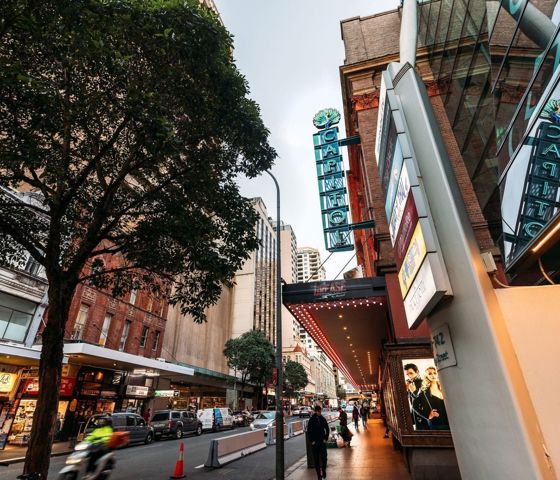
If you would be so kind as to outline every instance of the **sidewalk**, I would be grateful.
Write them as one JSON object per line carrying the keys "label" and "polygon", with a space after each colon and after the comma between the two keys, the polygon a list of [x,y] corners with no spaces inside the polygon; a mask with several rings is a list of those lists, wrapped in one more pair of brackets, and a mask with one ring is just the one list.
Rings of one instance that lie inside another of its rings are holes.
{"label": "sidewalk", "polygon": [[[383,438],[385,430],[381,420],[370,418],[367,432],[361,428],[357,434],[353,427],[349,427],[354,435],[351,448],[328,448],[327,479],[343,479],[362,480],[375,478],[377,480],[411,480],[401,453],[393,450],[391,440]],[[315,470],[307,468],[307,459],[303,457],[287,471],[286,480],[313,480],[317,479]]]}
{"label": "sidewalk", "polygon": [[[0,451],[0,465],[5,466],[14,463],[23,462],[28,448],[24,446],[18,446],[6,445],[5,449]],[[72,452],[68,440],[63,442],[57,442],[53,444],[51,456],[63,455]]]}

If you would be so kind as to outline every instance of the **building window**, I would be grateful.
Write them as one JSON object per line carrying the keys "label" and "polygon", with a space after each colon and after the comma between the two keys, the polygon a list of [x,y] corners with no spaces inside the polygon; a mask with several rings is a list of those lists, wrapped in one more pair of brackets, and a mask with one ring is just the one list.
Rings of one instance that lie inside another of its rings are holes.
{"label": "building window", "polygon": [[133,305],[135,305],[136,300],[138,291],[136,290],[138,289],[134,289],[131,291],[129,303]]}
{"label": "building window", "polygon": [[29,326],[30,325],[36,308],[36,304],[11,295],[0,293],[0,339],[18,342],[24,342]]}
{"label": "building window", "polygon": [[120,342],[119,347],[119,351],[124,351],[131,323],[131,321],[126,319],[125,324],[122,333]]}
{"label": "building window", "polygon": [[107,313],[105,316],[103,324],[99,341],[99,345],[102,346],[106,346],[108,335],[108,334],[113,316],[112,314]]}
{"label": "building window", "polygon": [[153,339],[152,350],[155,351],[157,350],[159,342],[160,335],[160,331],[155,331],[154,337]]}
{"label": "building window", "polygon": [[145,347],[146,345],[149,329],[149,327],[145,326],[143,328],[140,344],[141,347]]}
{"label": "building window", "polygon": [[80,307],[71,336],[71,340],[82,340],[85,329],[85,326],[87,321],[89,310],[89,306],[85,304],[81,304]]}
{"label": "building window", "polygon": [[27,261],[25,266],[24,271],[34,276],[42,276],[44,270],[41,264],[38,263],[34,258],[30,256]]}

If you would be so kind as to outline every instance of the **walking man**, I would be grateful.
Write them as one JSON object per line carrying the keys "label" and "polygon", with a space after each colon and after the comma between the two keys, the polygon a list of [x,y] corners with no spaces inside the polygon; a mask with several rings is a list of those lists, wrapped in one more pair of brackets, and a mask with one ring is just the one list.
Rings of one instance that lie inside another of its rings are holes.
{"label": "walking man", "polygon": [[327,421],[322,415],[321,410],[321,406],[316,405],[314,409],[315,412],[310,419],[308,424],[307,431],[312,448],[314,463],[318,480],[325,479],[326,477],[327,459],[327,453],[326,444],[329,437],[329,427]]}
{"label": "walking man", "polygon": [[365,430],[367,430],[368,416],[368,409],[365,405],[365,403],[363,403],[361,408],[360,411],[360,415],[362,419],[362,424]]}

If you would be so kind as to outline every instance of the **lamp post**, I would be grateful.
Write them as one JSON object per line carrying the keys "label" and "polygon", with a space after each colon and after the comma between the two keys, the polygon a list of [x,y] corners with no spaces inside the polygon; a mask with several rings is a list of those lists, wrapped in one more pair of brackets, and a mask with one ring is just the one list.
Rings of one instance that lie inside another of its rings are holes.
{"label": "lamp post", "polygon": [[276,302],[276,367],[277,371],[276,380],[276,413],[275,417],[276,431],[276,480],[284,480],[284,427],[282,401],[283,372],[282,355],[282,293],[281,270],[281,241],[280,196],[280,190],[279,185],[275,177],[268,169],[266,172],[273,180],[275,184],[277,193],[277,209],[276,232],[276,291],[277,295]]}

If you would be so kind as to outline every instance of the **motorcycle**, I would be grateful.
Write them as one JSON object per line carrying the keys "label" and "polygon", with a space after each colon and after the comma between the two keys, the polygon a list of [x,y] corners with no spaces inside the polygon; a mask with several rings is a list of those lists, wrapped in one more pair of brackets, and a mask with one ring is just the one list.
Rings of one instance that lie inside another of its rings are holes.
{"label": "motorcycle", "polygon": [[97,447],[86,441],[77,444],[73,453],[67,457],[65,466],[59,473],[58,480],[108,480],[115,467],[115,462],[114,453],[112,449],[107,450],[102,452],[100,457],[95,460],[93,471],[88,471],[92,456],[95,452]]}

